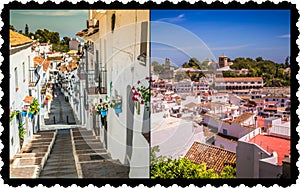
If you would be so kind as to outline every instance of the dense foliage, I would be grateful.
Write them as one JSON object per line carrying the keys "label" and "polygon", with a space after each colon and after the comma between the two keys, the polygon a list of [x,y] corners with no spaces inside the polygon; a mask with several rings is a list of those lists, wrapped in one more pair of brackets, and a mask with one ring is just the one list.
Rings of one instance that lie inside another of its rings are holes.
{"label": "dense foliage", "polygon": [[235,168],[234,168],[230,166],[226,166],[221,174],[216,173],[213,169],[207,169],[206,164],[204,163],[199,165],[192,162],[185,158],[179,159],[175,159],[163,157],[156,157],[155,151],[156,152],[160,151],[159,150],[158,146],[156,146],[151,148],[151,153],[150,157],[151,163],[150,172],[151,178],[171,178],[169,179],[178,178],[188,178],[186,179],[194,178],[192,179],[201,178],[236,178],[235,173],[236,173]]}
{"label": "dense foliage", "polygon": [[[264,60],[261,56],[254,59],[248,58],[244,58],[240,57],[233,60],[229,60],[234,63],[229,67],[236,70],[248,69],[248,74],[239,74],[235,72],[231,71],[223,71],[223,77],[262,77],[264,81],[266,87],[271,87],[290,86],[290,80],[291,76],[290,73],[285,70],[290,66],[289,57],[285,58],[285,62],[280,63],[276,63],[272,61],[268,60]],[[215,70],[214,64],[210,64],[206,61],[201,63],[198,59],[193,57],[187,62],[182,65],[183,68],[192,68],[200,70]],[[189,78],[193,81],[198,81],[200,78],[205,76],[202,71],[198,74],[188,74],[186,75],[182,73],[178,73],[174,76],[176,81],[181,80],[185,78]],[[159,65],[156,61],[154,64],[154,72],[159,73],[163,71],[163,65]]]}
{"label": "dense foliage", "polygon": [[[289,58],[287,58],[285,63],[279,64],[272,62],[274,61],[267,60],[263,60],[263,58],[262,57],[258,57],[254,60],[250,58],[240,58],[242,57],[234,59],[234,64],[229,67],[232,69],[237,69],[235,70],[245,69],[249,69],[249,73],[245,76],[254,77],[262,77],[267,87],[280,86],[289,86],[290,84],[290,73],[286,72],[285,69],[288,68],[289,64]],[[230,75],[230,77],[236,77],[239,75]],[[229,76],[224,74],[223,74],[223,76]]]}
{"label": "dense foliage", "polygon": [[40,43],[48,43],[52,44],[52,50],[55,51],[64,52],[68,52],[69,50],[69,44],[70,38],[68,37],[64,37],[62,38],[64,39],[60,40],[60,36],[58,32],[48,31],[50,30],[44,29],[39,29],[34,32],[36,33],[33,33],[29,32],[29,27],[26,23],[25,28],[25,33],[22,32],[22,30],[17,31],[12,25],[10,25],[10,29],[11,29],[22,34],[31,38],[37,39]]}

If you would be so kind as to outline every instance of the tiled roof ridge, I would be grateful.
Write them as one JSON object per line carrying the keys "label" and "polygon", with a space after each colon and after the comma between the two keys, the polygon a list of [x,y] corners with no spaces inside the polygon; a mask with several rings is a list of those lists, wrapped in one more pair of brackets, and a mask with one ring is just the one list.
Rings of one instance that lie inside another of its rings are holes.
{"label": "tiled roof ridge", "polygon": [[200,164],[205,163],[208,169],[213,169],[216,173],[221,173],[224,169],[225,164],[236,163],[236,153],[231,151],[202,143],[198,142],[200,141],[195,141],[188,151],[185,156],[185,158],[197,164]]}
{"label": "tiled roof ridge", "polygon": [[230,81],[234,80],[241,81],[253,80],[257,80],[261,81],[263,80],[262,77],[225,77],[227,78],[221,77],[223,78],[215,78],[216,81]]}
{"label": "tiled roof ridge", "polygon": [[10,29],[9,33],[10,33],[9,41],[11,46],[14,47],[30,43],[33,41],[28,37],[24,35],[14,31]]}

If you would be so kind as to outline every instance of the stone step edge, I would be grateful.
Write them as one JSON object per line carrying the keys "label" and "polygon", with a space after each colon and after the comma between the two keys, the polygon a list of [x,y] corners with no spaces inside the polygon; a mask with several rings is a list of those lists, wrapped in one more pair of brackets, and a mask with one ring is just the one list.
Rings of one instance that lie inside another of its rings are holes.
{"label": "stone step edge", "polygon": [[73,129],[70,129],[70,133],[72,146],[73,150],[73,156],[75,161],[75,165],[78,177],[78,178],[82,179],[83,177],[82,169],[79,163],[79,160],[76,152],[75,143],[73,135]]}
{"label": "stone step edge", "polygon": [[52,140],[49,146],[47,151],[44,156],[44,160],[42,160],[41,166],[38,172],[37,177],[37,179],[40,175],[40,174],[44,167],[48,159],[52,149],[55,141],[56,140],[57,132],[59,131],[55,130],[53,134]]}
{"label": "stone step edge", "polygon": [[[20,156],[21,155],[22,155],[25,148],[31,148],[27,146],[24,146],[20,151],[20,153],[18,153],[18,157],[15,157],[10,165],[12,165],[12,168],[21,168],[32,167],[36,167],[36,171],[34,176],[30,177],[33,178],[38,178],[40,173],[44,166],[46,162],[53,145],[55,140],[57,130],[54,132],[53,133],[52,140],[48,146],[48,148],[46,145],[47,151],[45,152],[41,152],[44,153],[44,156],[43,156],[40,164],[36,165],[31,165],[15,166],[12,164],[16,163],[18,163],[14,161],[19,161],[24,157]],[[42,157],[29,156],[25,156],[24,158],[29,159],[32,158],[40,158]],[[39,140],[39,138],[34,138],[35,140]],[[43,136],[42,134],[41,136]]]}
{"label": "stone step edge", "polygon": [[13,176],[11,175],[11,171],[14,169],[26,168],[30,167],[34,167],[34,172],[32,176],[30,178],[34,179],[38,178],[41,170],[40,171],[40,166],[38,165],[23,165],[25,166],[11,167],[10,168],[10,178],[21,178],[23,177]]}

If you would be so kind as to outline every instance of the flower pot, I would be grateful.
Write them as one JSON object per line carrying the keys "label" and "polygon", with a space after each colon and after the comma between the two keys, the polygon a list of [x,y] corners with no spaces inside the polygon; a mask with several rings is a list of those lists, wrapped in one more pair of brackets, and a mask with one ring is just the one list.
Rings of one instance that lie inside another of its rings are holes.
{"label": "flower pot", "polygon": [[120,114],[122,112],[122,108],[121,104],[117,104],[115,108],[114,109],[116,114]]}
{"label": "flower pot", "polygon": [[22,117],[26,117],[27,113],[27,111],[22,111]]}
{"label": "flower pot", "polygon": [[107,110],[100,110],[100,113],[102,117],[108,116],[107,115]]}
{"label": "flower pot", "polygon": [[43,104],[46,105],[48,104],[48,100],[44,100]]}
{"label": "flower pot", "polygon": [[44,108],[44,104],[41,104],[40,107],[43,108]]}
{"label": "flower pot", "polygon": [[30,111],[28,114],[29,119],[30,118],[33,118],[34,114],[33,115]]}

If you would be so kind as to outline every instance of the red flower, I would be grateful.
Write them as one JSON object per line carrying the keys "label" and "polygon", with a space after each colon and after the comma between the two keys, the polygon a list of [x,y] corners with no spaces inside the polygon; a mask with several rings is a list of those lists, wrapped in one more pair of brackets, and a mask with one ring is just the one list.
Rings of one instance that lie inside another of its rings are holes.
{"label": "red flower", "polygon": [[144,102],[142,99],[140,103],[143,104]]}
{"label": "red flower", "polygon": [[134,90],[135,90],[135,87],[133,85],[131,89]]}
{"label": "red flower", "polygon": [[150,78],[148,77],[144,78],[147,80]]}
{"label": "red flower", "polygon": [[140,84],[140,80],[138,80],[137,84]]}
{"label": "red flower", "polygon": [[140,94],[136,91],[132,94],[134,95],[138,95]]}
{"label": "red flower", "polygon": [[132,96],[132,101],[136,101],[138,100],[134,97],[136,96]]}

